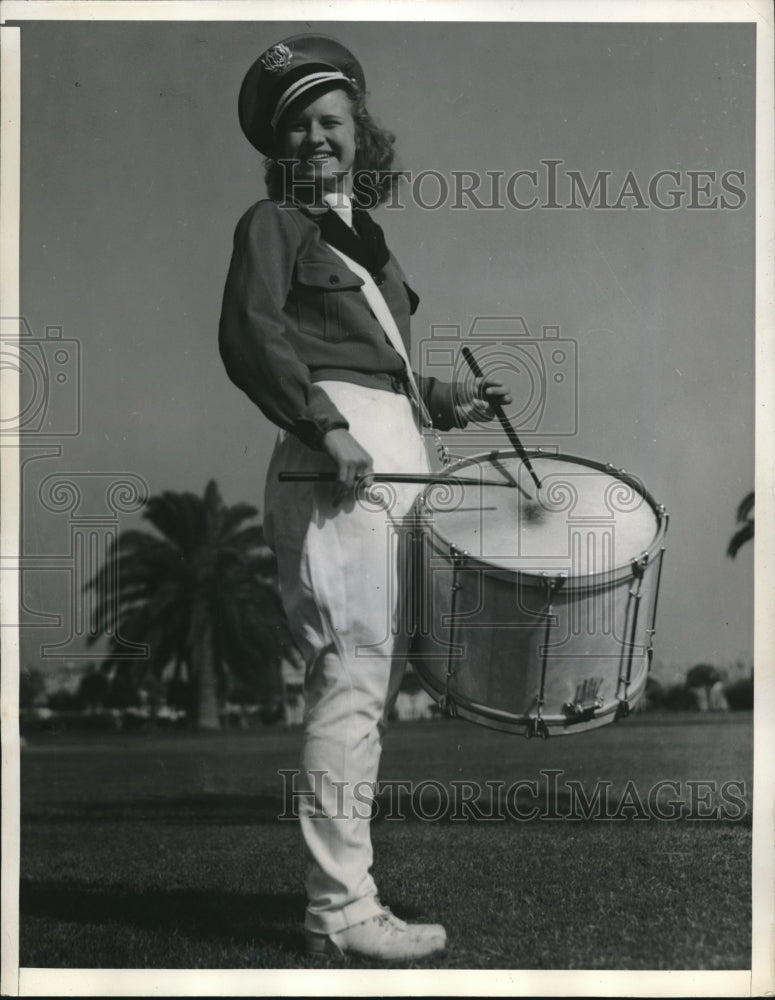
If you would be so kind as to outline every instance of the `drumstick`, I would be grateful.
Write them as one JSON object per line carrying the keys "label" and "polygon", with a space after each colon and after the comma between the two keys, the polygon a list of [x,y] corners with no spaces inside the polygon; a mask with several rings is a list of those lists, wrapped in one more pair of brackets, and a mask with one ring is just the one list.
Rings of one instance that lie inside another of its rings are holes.
{"label": "drumstick", "polygon": [[[528,456],[513,427],[500,404],[488,402],[498,418],[509,440],[531,475],[537,489],[541,489],[541,485]],[[468,347],[464,346],[461,351],[464,357],[476,378],[483,378],[483,373],[472,353]]]}
{"label": "drumstick", "polygon": [[[386,482],[391,482],[425,484],[441,484],[491,486],[513,488],[517,486],[516,482],[490,480],[446,475],[434,475],[391,473],[371,473],[359,478],[377,483]],[[337,482],[337,472],[318,472],[284,471],[279,473],[279,482]]]}

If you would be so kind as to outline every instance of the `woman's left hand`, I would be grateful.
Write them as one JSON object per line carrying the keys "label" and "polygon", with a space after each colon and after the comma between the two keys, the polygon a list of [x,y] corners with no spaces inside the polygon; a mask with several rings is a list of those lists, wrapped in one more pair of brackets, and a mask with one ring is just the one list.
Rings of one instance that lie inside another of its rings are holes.
{"label": "woman's left hand", "polygon": [[482,378],[477,378],[473,385],[465,386],[458,385],[459,397],[456,405],[457,413],[463,423],[472,420],[479,422],[485,422],[494,419],[495,415],[493,405],[502,407],[511,404],[513,398],[503,382],[491,375],[487,375]]}

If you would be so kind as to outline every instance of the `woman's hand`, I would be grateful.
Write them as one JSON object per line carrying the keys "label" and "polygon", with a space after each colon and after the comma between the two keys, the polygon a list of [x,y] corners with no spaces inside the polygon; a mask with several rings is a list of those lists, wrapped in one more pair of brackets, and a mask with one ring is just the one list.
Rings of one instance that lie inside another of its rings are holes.
{"label": "woman's hand", "polygon": [[472,385],[458,385],[460,396],[456,405],[456,411],[462,423],[472,420],[483,422],[493,420],[496,415],[492,405],[504,407],[512,403],[512,396],[502,381],[491,375],[487,375],[482,378],[477,378]]}
{"label": "woman's hand", "polygon": [[372,457],[357,441],[348,431],[342,428],[335,428],[324,435],[322,442],[323,448],[326,452],[337,464],[337,479],[334,498],[337,503],[341,502],[347,494],[352,491],[358,478],[373,471]]}

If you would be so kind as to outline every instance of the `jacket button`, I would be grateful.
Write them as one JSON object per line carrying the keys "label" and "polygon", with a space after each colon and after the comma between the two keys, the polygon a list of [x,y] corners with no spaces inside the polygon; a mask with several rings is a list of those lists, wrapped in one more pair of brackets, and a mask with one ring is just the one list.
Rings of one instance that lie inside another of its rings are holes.
{"label": "jacket button", "polygon": [[380,274],[375,274],[373,277],[375,284],[379,287],[383,285],[385,281],[384,275]]}
{"label": "jacket button", "polygon": [[339,283],[340,280],[338,276],[334,274],[332,274],[329,278],[329,282],[331,285],[335,285]]}

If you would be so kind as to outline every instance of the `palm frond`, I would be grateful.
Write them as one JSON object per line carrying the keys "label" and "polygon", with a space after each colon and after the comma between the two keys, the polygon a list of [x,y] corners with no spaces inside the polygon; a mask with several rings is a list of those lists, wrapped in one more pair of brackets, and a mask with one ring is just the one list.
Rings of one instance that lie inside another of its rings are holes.
{"label": "palm frond", "polygon": [[749,521],[733,535],[727,549],[727,556],[734,559],[741,547],[747,542],[754,538],[754,521]]}
{"label": "palm frond", "polygon": [[755,503],[755,491],[750,491],[743,499],[738,506],[736,514],[736,520],[741,526],[732,537],[727,548],[727,556],[734,559],[741,547],[747,542],[754,538],[755,530],[755,520],[753,514]]}
{"label": "palm frond", "polygon": [[755,492],[751,490],[743,499],[739,505],[737,511],[736,518],[738,522],[744,522],[748,520],[754,508],[755,500]]}
{"label": "palm frond", "polygon": [[[250,504],[244,503],[239,503],[224,510],[220,525],[219,540],[224,543],[232,541],[232,536],[238,526],[244,522],[257,517],[258,513],[258,509]],[[259,528],[260,531],[263,545],[263,531]]]}
{"label": "palm frond", "polygon": [[206,535],[206,519],[202,500],[193,493],[173,493],[166,490],[162,495],[151,497],[146,505],[144,516],[162,535],[183,553],[187,553],[197,546]]}
{"label": "palm frond", "polygon": [[236,548],[242,550],[259,550],[268,553],[272,553],[265,541],[262,525],[250,525],[231,534],[225,543],[230,548]]}

